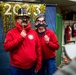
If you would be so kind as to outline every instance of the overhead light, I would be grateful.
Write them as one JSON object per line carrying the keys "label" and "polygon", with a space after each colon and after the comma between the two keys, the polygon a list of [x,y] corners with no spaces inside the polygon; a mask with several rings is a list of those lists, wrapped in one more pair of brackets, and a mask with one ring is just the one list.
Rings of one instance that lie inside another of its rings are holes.
{"label": "overhead light", "polygon": [[76,2],[76,0],[68,0],[71,1]]}
{"label": "overhead light", "polygon": [[32,2],[37,0],[2,0],[5,1],[29,1]]}
{"label": "overhead light", "polygon": [[0,1],[1,4],[3,1]]}
{"label": "overhead light", "polygon": [[37,1],[35,0],[10,0],[13,1]]}
{"label": "overhead light", "polygon": [[[35,0],[21,0],[22,1],[37,1]],[[20,1],[20,0],[16,0],[16,1]]]}

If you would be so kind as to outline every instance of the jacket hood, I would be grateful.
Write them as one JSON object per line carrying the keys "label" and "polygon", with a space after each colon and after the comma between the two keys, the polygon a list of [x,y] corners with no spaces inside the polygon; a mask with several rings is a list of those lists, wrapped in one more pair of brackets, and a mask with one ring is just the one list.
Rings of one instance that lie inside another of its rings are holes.
{"label": "jacket hood", "polygon": [[[32,28],[30,22],[28,22],[28,24],[24,29],[27,33],[31,28]],[[23,30],[22,26],[17,22],[16,21],[16,26],[20,32],[21,31]]]}

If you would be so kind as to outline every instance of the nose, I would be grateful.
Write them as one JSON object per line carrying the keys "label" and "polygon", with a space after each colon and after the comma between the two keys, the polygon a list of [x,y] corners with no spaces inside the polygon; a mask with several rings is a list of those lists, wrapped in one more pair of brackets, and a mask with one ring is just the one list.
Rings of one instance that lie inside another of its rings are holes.
{"label": "nose", "polygon": [[40,24],[43,24],[43,22],[40,22]]}
{"label": "nose", "polygon": [[43,21],[40,21],[40,24],[43,24]]}

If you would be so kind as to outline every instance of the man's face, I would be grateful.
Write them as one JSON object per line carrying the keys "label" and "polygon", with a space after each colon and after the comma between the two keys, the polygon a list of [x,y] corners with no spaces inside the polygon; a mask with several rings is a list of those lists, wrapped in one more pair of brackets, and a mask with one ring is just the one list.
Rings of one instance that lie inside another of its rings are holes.
{"label": "man's face", "polygon": [[38,18],[35,24],[35,26],[38,26],[36,27],[41,29],[42,28],[46,28],[44,27],[45,21],[44,17],[39,17],[41,18]]}
{"label": "man's face", "polygon": [[45,22],[44,17],[41,17],[37,19],[37,23],[40,24],[46,23]]}
{"label": "man's face", "polygon": [[28,17],[21,16],[23,17],[19,17],[17,20],[17,21],[23,28],[27,26],[28,22]]}
{"label": "man's face", "polygon": [[45,18],[44,17],[40,17],[36,20],[35,25],[35,27],[37,27],[39,33],[45,32],[46,25]]}

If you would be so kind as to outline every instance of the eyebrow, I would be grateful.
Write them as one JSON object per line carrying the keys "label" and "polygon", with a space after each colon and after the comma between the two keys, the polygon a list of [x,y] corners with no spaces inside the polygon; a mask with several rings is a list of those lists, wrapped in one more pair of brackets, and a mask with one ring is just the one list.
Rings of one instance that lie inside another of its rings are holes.
{"label": "eyebrow", "polygon": [[39,21],[46,21],[44,20],[36,20]]}

